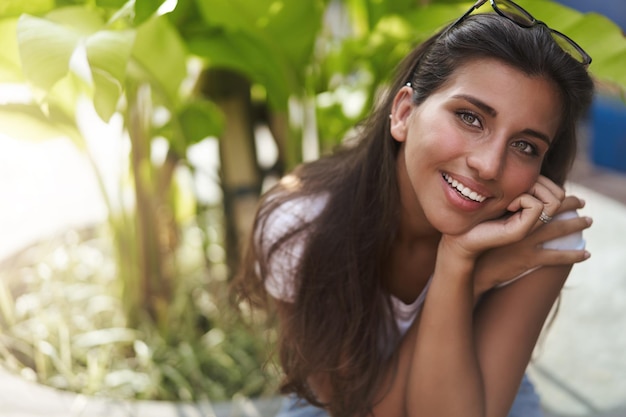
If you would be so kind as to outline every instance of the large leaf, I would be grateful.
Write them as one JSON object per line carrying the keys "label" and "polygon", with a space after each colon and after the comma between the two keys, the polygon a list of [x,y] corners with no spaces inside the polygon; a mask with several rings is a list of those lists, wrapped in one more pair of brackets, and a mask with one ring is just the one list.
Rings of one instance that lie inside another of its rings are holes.
{"label": "large leaf", "polygon": [[187,149],[191,146],[209,137],[217,137],[222,133],[224,126],[224,116],[221,110],[216,104],[211,101],[203,99],[192,99],[184,102],[167,123],[160,127],[155,132],[155,136],[161,136],[167,138],[169,142],[169,146],[174,150],[177,155],[182,156],[186,155]]}
{"label": "large leaf", "polygon": [[178,33],[165,16],[153,18],[147,21],[138,28],[136,38],[132,52],[133,58],[141,65],[142,69],[150,78],[152,82],[164,95],[170,107],[175,107],[179,97],[179,88],[187,73],[186,67],[187,53],[185,46]]}
{"label": "large leaf", "polygon": [[594,58],[589,70],[593,75],[600,79],[620,86],[622,90],[626,92],[626,39],[620,27],[607,17],[594,13],[582,13],[548,0],[521,0],[518,2],[539,19],[546,22],[549,26],[564,33],[573,39]]}
{"label": "large leaf", "polygon": [[103,28],[105,23],[102,12],[91,7],[79,6],[71,6],[67,7],[57,8],[49,12],[45,17],[49,21],[59,24],[71,29],[84,37],[88,36]]}
{"label": "large leaf", "polygon": [[116,112],[119,100],[123,92],[123,85],[116,79],[112,77],[108,73],[94,69],[92,74],[94,83],[93,102],[94,107],[99,117],[104,121],[109,121],[113,114]]}
{"label": "large leaf", "polygon": [[52,9],[55,4],[54,0],[2,0],[0,3],[0,18],[11,17],[16,17],[24,13],[33,14],[39,14],[44,13]]}
{"label": "large leaf", "polygon": [[135,40],[135,30],[101,30],[88,37],[86,41],[87,56],[92,72],[94,87],[93,99],[95,108],[99,116],[105,121],[109,120],[116,109],[119,98],[122,93],[127,71],[127,67]]}
{"label": "large leaf", "polygon": [[[18,28],[18,38],[24,73],[33,84],[48,93],[48,100],[55,101],[71,115],[75,111],[76,100],[80,93],[86,94],[93,99],[96,109],[103,120],[108,120],[115,110],[126,75],[126,69],[134,41],[134,30],[106,30],[100,14],[89,8],[70,7],[53,11],[45,19],[26,15],[20,18]],[[86,50],[84,63],[73,69],[70,64],[72,58],[82,49]],[[89,88],[76,88],[76,74]]]}
{"label": "large leaf", "polygon": [[69,69],[69,61],[81,37],[79,33],[62,25],[40,18],[27,15],[22,15],[18,23],[18,37],[20,56],[25,77],[42,90],[48,90],[58,81],[66,75]]}
{"label": "large leaf", "polygon": [[307,0],[298,2],[290,1],[277,2],[273,1],[266,1],[270,4],[267,15],[258,19],[257,28],[263,33],[267,34],[268,41],[273,44],[293,67],[301,69],[310,61],[316,36],[321,26],[324,7],[324,3],[319,0]]}
{"label": "large leaf", "polygon": [[0,82],[6,82],[10,83],[23,82],[24,78],[22,71],[17,44],[17,39],[16,35],[17,29],[17,19],[4,19],[0,21],[0,39],[2,39],[2,48],[0,48]]}
{"label": "large leaf", "polygon": [[113,78],[121,83],[125,81],[127,64],[130,57],[135,39],[135,31],[131,30],[101,30],[86,38],[86,45],[89,62],[92,67],[109,74]]}
{"label": "large leaf", "polygon": [[274,54],[270,48],[245,32],[231,33],[218,32],[206,37],[199,37],[189,41],[188,40],[190,51],[207,59],[210,66],[229,68],[246,75],[252,80],[265,86],[270,100],[275,107],[282,109],[286,108],[288,98],[291,94],[296,93],[298,83],[294,80],[293,69],[288,66],[280,54]]}
{"label": "large leaf", "polygon": [[129,3],[129,1],[127,0],[96,0],[95,2],[97,6],[102,8],[119,9],[123,8],[125,4]]}
{"label": "large leaf", "polygon": [[5,104],[0,107],[0,128],[2,134],[12,138],[26,140],[43,140],[61,137],[69,137],[77,143],[80,142],[80,136],[73,121],[66,118],[61,114],[56,114],[52,117],[42,112],[39,106],[32,104]]}
{"label": "large leaf", "polygon": [[374,30],[380,20],[391,15],[396,14],[403,15],[415,8],[416,1],[412,0],[383,1],[371,0],[344,0],[347,9],[351,17],[353,33],[358,37],[362,37]]}
{"label": "large leaf", "polygon": [[208,137],[213,136],[217,137],[221,134],[224,127],[224,119],[221,111],[217,105],[210,101],[206,100],[195,100],[186,103],[179,112],[178,117],[184,137],[184,143],[178,149],[184,149]]}
{"label": "large leaf", "polygon": [[92,99],[94,91],[94,85],[92,73],[88,63],[86,50],[83,44],[79,44],[74,51],[70,59],[68,72],[48,90],[45,105],[48,108],[53,107],[57,108],[73,120],[79,99],[84,98]]}
{"label": "large leaf", "polygon": [[198,3],[204,19],[210,31],[205,31],[201,37],[189,37],[190,47],[196,52],[208,58],[210,65],[231,67],[245,74],[253,80],[263,84],[273,105],[285,109],[288,96],[292,94],[301,94],[304,83],[306,66],[310,63],[316,36],[321,25],[324,6],[324,2],[320,0],[281,2],[270,0],[260,0],[253,2],[241,0],[199,0]]}
{"label": "large leaf", "polygon": [[135,0],[135,17],[134,22],[138,25],[145,22],[147,20],[155,13],[165,0]]}

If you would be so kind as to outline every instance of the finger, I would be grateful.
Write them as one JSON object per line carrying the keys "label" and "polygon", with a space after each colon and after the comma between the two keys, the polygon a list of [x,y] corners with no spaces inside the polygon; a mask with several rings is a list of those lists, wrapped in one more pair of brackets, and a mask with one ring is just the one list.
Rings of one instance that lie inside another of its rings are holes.
{"label": "finger", "polygon": [[537,180],[537,182],[547,188],[559,201],[563,201],[565,199],[566,195],[565,191],[562,187],[558,185],[548,178],[542,175],[540,175]]}
{"label": "finger", "polygon": [[589,217],[575,217],[568,219],[556,219],[535,232],[533,238],[538,243],[542,243],[577,233],[581,232],[591,226],[593,220]]}
{"label": "finger", "polygon": [[533,228],[535,230],[543,225],[543,224],[551,222],[552,218],[559,210],[562,202],[566,196],[565,191],[559,186],[545,176],[539,176],[536,182],[530,190],[531,194],[543,202],[544,206]]}
{"label": "finger", "polygon": [[544,206],[543,211],[546,215],[551,217],[557,213],[562,201],[565,197],[564,191],[553,183],[544,177],[540,177],[538,181],[533,186],[530,191],[531,194],[538,199],[543,202]]}
{"label": "finger", "polygon": [[569,211],[573,211],[584,208],[585,204],[584,200],[573,195],[570,195],[565,197],[560,206],[557,214]]}
{"label": "finger", "polygon": [[590,257],[590,253],[586,250],[566,250],[546,249],[542,249],[537,255],[538,263],[544,266],[555,266],[570,265],[585,261]]}
{"label": "finger", "polygon": [[536,227],[537,220],[540,214],[543,209],[544,205],[538,198],[526,193],[519,196],[512,201],[507,208],[508,211],[513,212],[513,214],[505,220],[503,224],[509,233],[513,233],[516,239],[515,241],[527,236],[530,231]]}

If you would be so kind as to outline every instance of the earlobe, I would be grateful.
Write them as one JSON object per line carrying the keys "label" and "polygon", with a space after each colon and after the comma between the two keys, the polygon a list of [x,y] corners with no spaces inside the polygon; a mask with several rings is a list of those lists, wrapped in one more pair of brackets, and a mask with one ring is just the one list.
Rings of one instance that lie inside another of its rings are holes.
{"label": "earlobe", "polygon": [[394,99],[390,116],[390,133],[395,140],[399,142],[403,142],[406,140],[409,117],[413,109],[413,105],[412,100],[413,92],[412,88],[408,86],[404,86],[399,90]]}

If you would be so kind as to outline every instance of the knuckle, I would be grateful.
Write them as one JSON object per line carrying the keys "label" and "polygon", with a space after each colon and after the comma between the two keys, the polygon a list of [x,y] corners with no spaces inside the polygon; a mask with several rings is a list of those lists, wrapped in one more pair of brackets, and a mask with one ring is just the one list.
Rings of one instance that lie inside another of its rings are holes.
{"label": "knuckle", "polygon": [[565,190],[559,187],[555,192],[555,195],[560,202],[562,202],[565,200],[566,196]]}

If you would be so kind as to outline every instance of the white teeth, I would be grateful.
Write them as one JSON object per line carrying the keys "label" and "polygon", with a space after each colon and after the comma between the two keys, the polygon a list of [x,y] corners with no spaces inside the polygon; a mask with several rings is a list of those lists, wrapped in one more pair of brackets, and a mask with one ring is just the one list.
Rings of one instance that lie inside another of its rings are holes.
{"label": "white teeth", "polygon": [[458,190],[462,195],[474,201],[483,202],[487,197],[483,196],[467,187],[462,184],[455,179],[451,178],[448,174],[444,173],[443,176],[446,181],[454,188]]}

